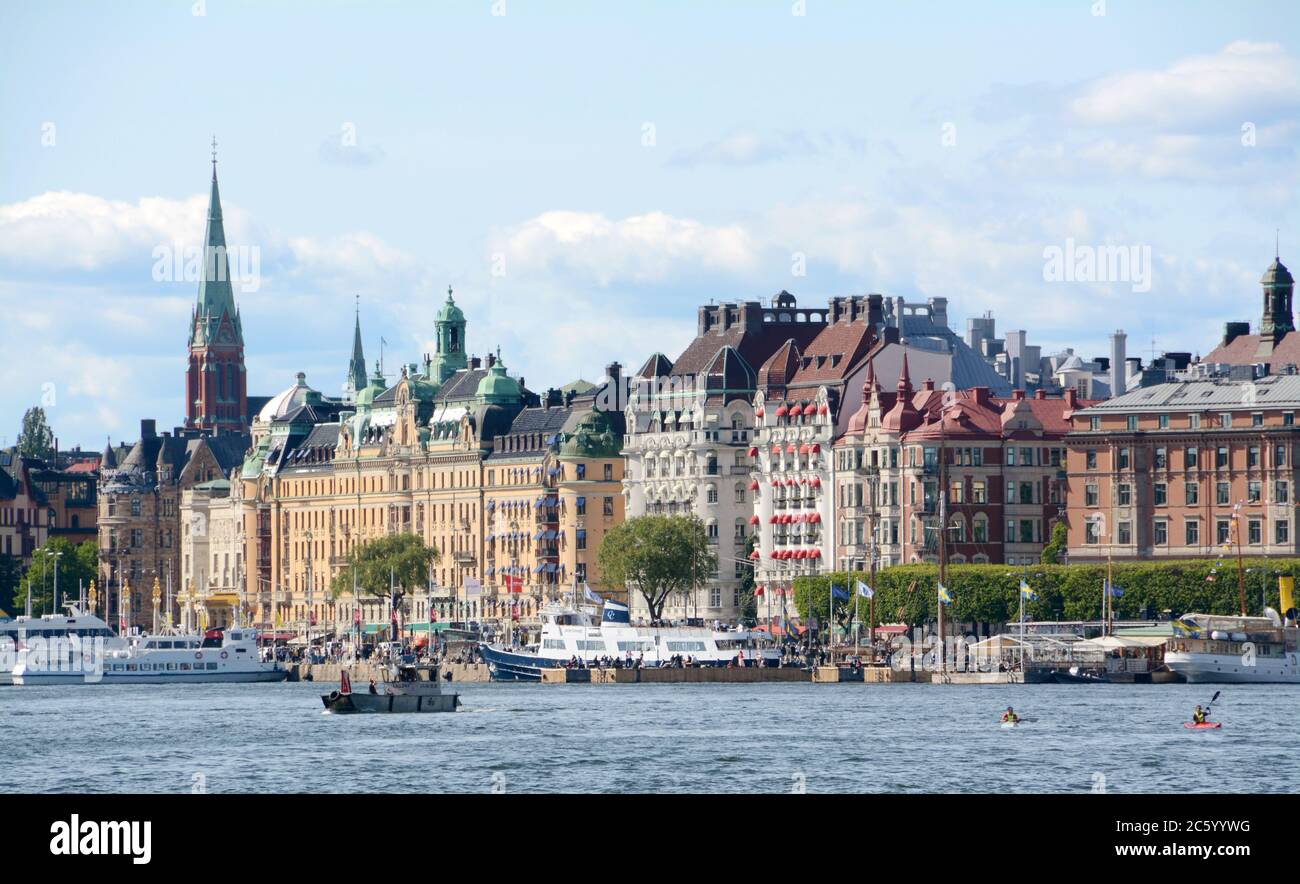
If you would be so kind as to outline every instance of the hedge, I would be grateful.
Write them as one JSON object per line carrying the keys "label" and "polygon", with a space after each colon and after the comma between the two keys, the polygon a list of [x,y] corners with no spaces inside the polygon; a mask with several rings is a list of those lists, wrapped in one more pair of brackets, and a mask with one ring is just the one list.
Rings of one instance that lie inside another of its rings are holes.
{"label": "hedge", "polygon": [[[1039,597],[1025,603],[1026,620],[1100,620],[1105,564],[1069,565],[1036,564],[1028,567],[1004,565],[949,565],[947,586],[953,602],[944,615],[959,622],[1010,623],[1019,618],[1019,584],[1023,577]],[[1176,615],[1193,612],[1234,615],[1240,610],[1235,559],[1217,566],[1213,559],[1113,564],[1113,580],[1124,593],[1113,601],[1115,619],[1139,619],[1169,610]],[[878,571],[874,578],[876,622],[903,622],[913,627],[937,619],[937,565],[899,565]],[[1300,559],[1280,558],[1264,562],[1258,559],[1248,565],[1245,577],[1247,612],[1259,616],[1265,603],[1278,609],[1278,575],[1300,575]],[[865,573],[839,573],[794,579],[794,604],[802,616],[813,615],[825,620],[831,583],[850,591],[849,602],[836,601],[836,609],[852,604],[857,580],[868,581]],[[861,617],[866,620],[868,601],[859,601]]]}

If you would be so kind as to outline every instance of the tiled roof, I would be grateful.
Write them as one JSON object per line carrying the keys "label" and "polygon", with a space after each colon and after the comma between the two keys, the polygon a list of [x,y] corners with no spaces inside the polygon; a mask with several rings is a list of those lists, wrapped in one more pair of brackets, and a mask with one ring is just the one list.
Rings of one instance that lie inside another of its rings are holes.
{"label": "tiled roof", "polygon": [[1213,364],[1244,365],[1264,364],[1269,366],[1296,365],[1300,366],[1300,332],[1292,331],[1284,334],[1274,345],[1271,352],[1261,354],[1259,350],[1261,339],[1260,335],[1239,335],[1226,345],[1221,344],[1204,357],[1203,362]]}
{"label": "tiled roof", "polygon": [[452,374],[443,384],[435,397],[435,401],[444,401],[454,399],[468,399],[476,396],[479,383],[488,373],[488,369],[461,369]]}

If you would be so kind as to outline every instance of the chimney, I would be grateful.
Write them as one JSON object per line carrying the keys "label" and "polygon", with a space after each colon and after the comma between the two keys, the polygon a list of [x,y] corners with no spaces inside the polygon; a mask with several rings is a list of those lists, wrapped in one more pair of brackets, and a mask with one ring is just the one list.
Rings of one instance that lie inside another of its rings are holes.
{"label": "chimney", "polygon": [[1113,399],[1126,393],[1126,373],[1127,369],[1126,356],[1126,333],[1122,330],[1117,330],[1111,337],[1111,355],[1110,359],[1111,377],[1111,395]]}
{"label": "chimney", "polygon": [[1043,388],[1038,388],[1035,392],[1034,398],[1038,400],[1045,400],[1047,397],[1046,392]]}
{"label": "chimney", "polygon": [[481,361],[480,357],[476,356],[472,356],[469,361],[471,369],[477,369],[481,368]]}
{"label": "chimney", "polygon": [[152,438],[156,436],[156,421],[152,419],[141,419],[140,429],[141,438]]}
{"label": "chimney", "polygon": [[486,358],[486,368],[492,368],[495,364],[495,360],[496,358],[494,353],[489,352]]}
{"label": "chimney", "polygon": [[1065,411],[1073,411],[1077,406],[1077,398],[1076,391],[1073,387],[1065,389],[1064,393]]}

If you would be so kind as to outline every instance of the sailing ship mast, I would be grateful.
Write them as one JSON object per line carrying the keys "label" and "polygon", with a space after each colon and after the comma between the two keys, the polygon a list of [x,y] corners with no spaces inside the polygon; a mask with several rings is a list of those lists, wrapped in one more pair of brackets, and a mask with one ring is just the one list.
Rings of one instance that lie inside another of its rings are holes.
{"label": "sailing ship mast", "polygon": [[[946,589],[946,533],[947,529],[946,522],[946,428],[943,422],[943,414],[941,409],[940,418],[941,434],[938,455],[939,462],[938,499],[939,518],[938,535],[939,546],[938,553],[938,586]],[[940,594],[938,600],[938,642],[939,664],[941,676],[946,672],[946,634],[944,613],[945,603]],[[943,589],[937,589],[936,593],[942,593]]]}

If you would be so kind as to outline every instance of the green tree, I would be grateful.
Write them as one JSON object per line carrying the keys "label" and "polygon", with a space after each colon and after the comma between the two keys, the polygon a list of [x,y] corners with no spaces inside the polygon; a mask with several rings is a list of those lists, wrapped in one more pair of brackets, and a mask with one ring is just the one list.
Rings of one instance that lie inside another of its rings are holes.
{"label": "green tree", "polygon": [[598,553],[598,560],[604,580],[638,590],[645,600],[653,623],[661,622],[663,608],[672,593],[689,593],[704,582],[717,566],[717,557],[710,552],[705,525],[695,516],[666,516],[650,515],[631,518],[606,533]]}
{"label": "green tree", "polygon": [[98,552],[96,542],[88,540],[76,545],[63,538],[51,538],[41,547],[35,550],[21,586],[13,595],[13,608],[20,610],[26,610],[29,588],[32,596],[31,608],[34,614],[54,612],[53,586],[56,566],[59,586],[60,608],[70,599],[75,601],[81,587],[88,587],[90,581],[96,578],[98,571]]}
{"label": "green tree", "polygon": [[19,560],[14,556],[0,553],[0,608],[1,616],[7,615],[15,617],[18,612],[13,604],[16,595],[20,574]]}
{"label": "green tree", "polygon": [[757,620],[758,607],[755,592],[755,570],[752,566],[751,554],[758,544],[758,538],[756,534],[748,534],[744,545],[742,558],[747,564],[741,570],[742,575],[739,586],[740,608],[741,618],[746,621]]}
{"label": "green tree", "polygon": [[17,442],[17,451],[20,456],[48,460],[54,455],[54,433],[48,425],[44,409],[40,407],[32,407],[25,412]]}
{"label": "green tree", "polygon": [[440,560],[439,552],[433,547],[425,544],[421,537],[414,534],[402,533],[383,536],[353,547],[340,570],[331,583],[331,595],[336,598],[352,591],[354,571],[359,595],[380,598],[388,597],[391,583],[395,591],[397,604],[413,589],[427,585],[431,565]]}
{"label": "green tree", "polygon": [[1045,545],[1039,560],[1044,564],[1060,564],[1061,557],[1068,545],[1068,528],[1065,522],[1057,521],[1052,528],[1050,542]]}

